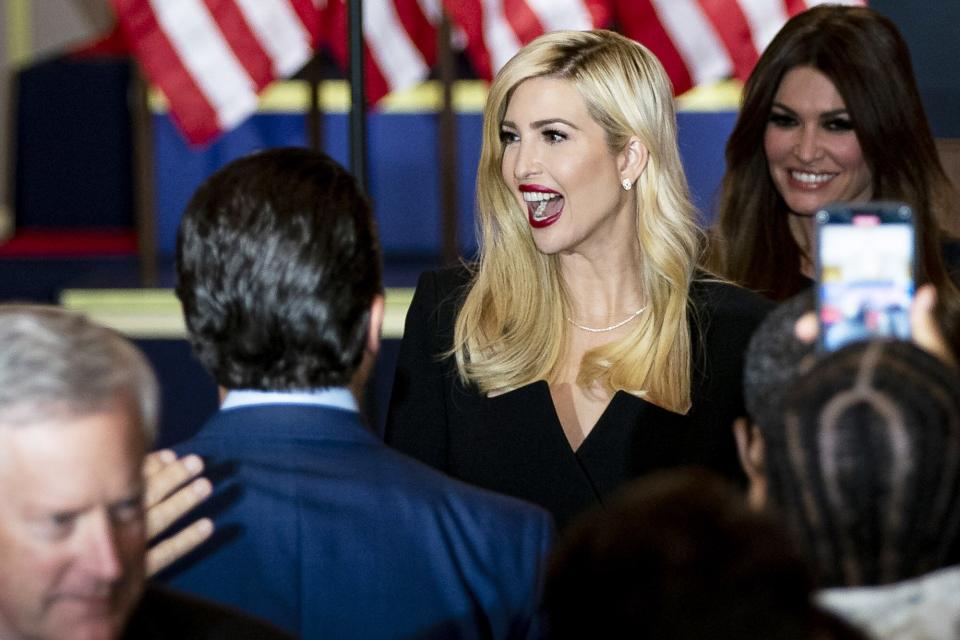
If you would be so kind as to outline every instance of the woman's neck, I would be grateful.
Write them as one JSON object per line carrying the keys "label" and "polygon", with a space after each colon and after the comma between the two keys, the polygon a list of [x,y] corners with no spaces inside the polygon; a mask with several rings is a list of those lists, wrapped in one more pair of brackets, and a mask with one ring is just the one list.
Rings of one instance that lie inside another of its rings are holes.
{"label": "woman's neck", "polygon": [[574,253],[559,255],[560,275],[570,303],[571,320],[587,326],[604,327],[622,320],[647,305],[641,277],[642,262],[638,248],[635,249],[593,258]]}
{"label": "woman's neck", "polygon": [[815,277],[815,268],[813,259],[814,241],[814,218],[811,216],[806,216],[788,213],[788,223],[791,234],[798,246],[800,251],[800,270],[803,275],[812,279]]}

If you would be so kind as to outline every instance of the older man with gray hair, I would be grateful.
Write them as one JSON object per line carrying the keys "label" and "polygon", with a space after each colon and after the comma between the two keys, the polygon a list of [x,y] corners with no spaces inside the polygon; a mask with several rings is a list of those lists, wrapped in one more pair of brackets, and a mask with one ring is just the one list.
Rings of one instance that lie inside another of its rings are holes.
{"label": "older man with gray hair", "polygon": [[211,605],[146,586],[145,552],[147,529],[144,506],[145,481],[141,468],[157,427],[158,389],[154,374],[142,354],[127,339],[76,314],[52,306],[0,305],[0,636],[3,640],[89,638],[284,637],[271,629]]}

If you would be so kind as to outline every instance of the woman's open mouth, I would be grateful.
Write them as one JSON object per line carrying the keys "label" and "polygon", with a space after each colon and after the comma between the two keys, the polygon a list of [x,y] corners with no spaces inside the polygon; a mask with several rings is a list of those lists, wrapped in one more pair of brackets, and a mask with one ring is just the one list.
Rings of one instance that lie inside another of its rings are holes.
{"label": "woman's open mouth", "polygon": [[522,197],[527,206],[529,223],[536,228],[542,228],[554,223],[560,216],[563,210],[564,199],[558,192],[538,189],[521,189]]}

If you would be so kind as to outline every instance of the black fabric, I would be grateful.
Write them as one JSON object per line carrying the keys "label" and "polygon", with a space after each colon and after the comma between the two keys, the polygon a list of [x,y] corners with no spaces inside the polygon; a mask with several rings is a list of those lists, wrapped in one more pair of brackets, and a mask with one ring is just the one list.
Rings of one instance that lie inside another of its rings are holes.
{"label": "black fabric", "polygon": [[467,482],[534,502],[550,510],[561,528],[583,510],[603,502],[603,498],[629,479],[657,469],[688,464],[702,464],[737,482],[743,482],[731,430],[732,420],[744,414],[741,383],[744,353],[751,333],[773,304],[744,289],[719,282],[697,281],[692,290],[691,326],[695,354],[691,411],[686,415],[675,414],[622,391],[615,394],[601,418],[577,451],[571,449],[559,422],[545,381],[539,381],[491,399],[458,382],[453,357],[442,357],[452,347],[453,323],[469,282],[469,274],[463,267],[422,274],[408,314],[386,426],[385,441],[398,449]]}
{"label": "black fabric", "polygon": [[147,586],[144,594],[129,622],[123,636],[124,640],[292,640],[292,636],[260,620],[218,605],[151,584]]}

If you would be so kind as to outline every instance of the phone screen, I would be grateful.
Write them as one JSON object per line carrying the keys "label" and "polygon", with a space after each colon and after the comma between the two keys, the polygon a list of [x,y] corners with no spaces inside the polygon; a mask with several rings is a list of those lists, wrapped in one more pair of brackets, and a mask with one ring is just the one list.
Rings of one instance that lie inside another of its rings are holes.
{"label": "phone screen", "polygon": [[823,350],[835,350],[851,342],[878,336],[910,338],[909,311],[915,288],[914,274],[915,228],[912,212],[906,205],[864,205],[852,207],[829,207],[817,213],[818,243],[818,308],[821,326],[820,345]]}

